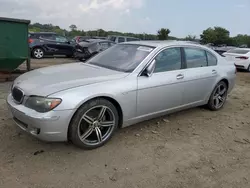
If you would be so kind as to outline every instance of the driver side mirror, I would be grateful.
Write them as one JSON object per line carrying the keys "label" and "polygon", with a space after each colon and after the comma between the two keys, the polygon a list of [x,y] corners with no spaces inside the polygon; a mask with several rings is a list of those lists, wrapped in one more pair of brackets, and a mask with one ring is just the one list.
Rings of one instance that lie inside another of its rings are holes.
{"label": "driver side mirror", "polygon": [[144,75],[146,75],[148,77],[152,76],[153,73],[155,69],[156,62],[154,59],[147,67],[144,71],[145,72]]}

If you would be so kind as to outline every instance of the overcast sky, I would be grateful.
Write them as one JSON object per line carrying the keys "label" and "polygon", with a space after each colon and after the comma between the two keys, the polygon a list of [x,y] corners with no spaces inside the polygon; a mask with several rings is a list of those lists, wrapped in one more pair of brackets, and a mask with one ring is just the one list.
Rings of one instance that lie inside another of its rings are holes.
{"label": "overcast sky", "polygon": [[170,28],[172,36],[184,37],[190,34],[199,36],[202,31],[208,27],[219,26],[225,27],[230,31],[232,36],[242,33],[250,35],[250,26],[249,22],[250,16],[250,0],[0,0],[0,17],[8,17],[25,19],[29,19],[33,23],[38,22],[43,23],[52,23],[68,30],[69,24],[75,24],[79,29],[88,30],[101,28],[107,30],[116,30],[124,32],[134,32],[139,33],[144,32],[154,34],[160,28]]}

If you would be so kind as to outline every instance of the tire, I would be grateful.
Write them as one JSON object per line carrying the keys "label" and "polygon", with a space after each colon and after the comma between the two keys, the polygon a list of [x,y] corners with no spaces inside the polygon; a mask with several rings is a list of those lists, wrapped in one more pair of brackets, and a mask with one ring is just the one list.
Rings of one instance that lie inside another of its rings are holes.
{"label": "tire", "polygon": [[88,150],[97,148],[102,146],[110,140],[118,126],[119,116],[116,107],[112,103],[105,99],[100,98],[92,100],[87,102],[77,110],[76,114],[73,117],[69,126],[69,131],[68,136],[70,141],[75,145],[83,149],[87,149]]}
{"label": "tire", "polygon": [[250,66],[249,64],[247,71],[248,72],[250,72]]}
{"label": "tire", "polygon": [[220,110],[224,105],[226,101],[227,97],[228,88],[227,84],[223,81],[220,81],[215,87],[210,97],[207,105],[210,110],[215,111]]}
{"label": "tire", "polygon": [[34,48],[32,52],[32,56],[37,59],[42,59],[44,56],[44,50],[41,48]]}

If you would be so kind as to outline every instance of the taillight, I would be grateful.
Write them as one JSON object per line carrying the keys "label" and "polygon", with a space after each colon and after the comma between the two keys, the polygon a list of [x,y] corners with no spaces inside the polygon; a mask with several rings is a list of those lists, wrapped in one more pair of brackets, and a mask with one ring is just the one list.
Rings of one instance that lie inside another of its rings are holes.
{"label": "taillight", "polygon": [[31,43],[35,40],[32,39],[28,39],[28,43]]}
{"label": "taillight", "polygon": [[236,57],[234,58],[245,60],[246,60],[250,57],[242,56],[238,56],[240,57]]}

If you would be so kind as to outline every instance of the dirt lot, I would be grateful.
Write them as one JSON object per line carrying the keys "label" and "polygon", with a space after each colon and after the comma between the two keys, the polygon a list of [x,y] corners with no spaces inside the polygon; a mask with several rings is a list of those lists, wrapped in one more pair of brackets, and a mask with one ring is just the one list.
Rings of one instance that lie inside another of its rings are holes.
{"label": "dirt lot", "polygon": [[157,188],[161,187],[168,188],[250,188],[250,182],[250,96],[250,73],[239,72],[237,78],[237,85],[229,97],[224,109],[218,112],[212,112],[202,108],[192,109],[138,124],[118,131],[112,140],[102,148],[90,151],[81,150],[67,143],[45,143],[37,140],[19,130],[8,116],[7,107],[5,101],[10,83],[0,83],[0,90],[0,172],[0,188],[7,188],[58,188],[102,188],[115,188],[119,187],[130,188],[138,187],[145,188]]}

